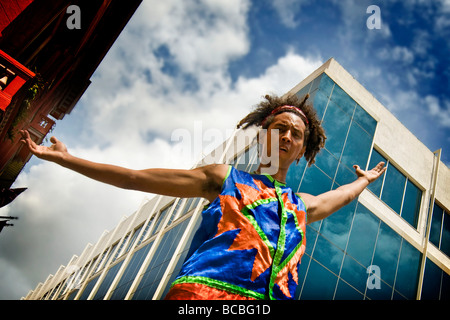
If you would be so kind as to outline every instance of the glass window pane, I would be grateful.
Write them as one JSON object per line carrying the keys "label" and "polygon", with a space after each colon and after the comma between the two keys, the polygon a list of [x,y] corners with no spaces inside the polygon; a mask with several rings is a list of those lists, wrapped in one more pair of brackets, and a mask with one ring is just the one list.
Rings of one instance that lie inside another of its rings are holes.
{"label": "glass window pane", "polygon": [[344,258],[344,262],[342,268],[340,276],[348,283],[359,291],[364,292],[366,287],[367,279],[368,279],[367,268],[363,266],[351,257],[347,255]]}
{"label": "glass window pane", "polygon": [[366,291],[366,295],[369,299],[374,300],[391,300],[392,298],[393,288],[382,280],[380,283],[380,288],[374,288],[370,289],[370,287],[367,287]]}
{"label": "glass window pane", "polygon": [[393,295],[393,300],[407,300],[407,298],[399,293],[398,291],[394,290]]}
{"label": "glass window pane", "polygon": [[323,123],[323,127],[325,131],[327,138],[325,145],[325,148],[331,152],[335,157],[339,159],[344,145],[345,140],[351,120],[350,116],[343,112],[334,102],[330,100],[324,117]]}
{"label": "glass window pane", "polygon": [[313,80],[310,88],[309,89],[309,93],[313,92],[314,91],[318,88],[320,83],[321,83],[321,80],[324,74],[322,73]]}
{"label": "glass window pane", "polygon": [[135,252],[128,265],[125,271],[115,289],[110,299],[113,300],[123,300],[125,297],[140,268],[152,245],[152,242]]}
{"label": "glass window pane", "polygon": [[390,285],[393,286],[394,283],[401,243],[401,236],[394,231],[387,225],[381,221],[373,260],[372,264],[379,266],[381,273],[381,279],[385,281]]}
{"label": "glass window pane", "polygon": [[329,100],[329,98],[323,91],[319,90],[315,92],[314,100],[309,100],[307,101],[311,102],[313,101],[314,109],[316,110],[318,118],[322,119],[323,116]]}
{"label": "glass window pane", "polygon": [[432,220],[429,239],[435,246],[439,248],[440,243],[441,229],[442,219],[443,213],[443,209],[440,207],[435,203],[433,209]]}
{"label": "glass window pane", "polygon": [[441,242],[441,248],[440,246],[441,251],[445,253],[448,256],[450,256],[450,216],[446,211],[444,214],[444,218],[442,231]]}
{"label": "glass window pane", "polygon": [[154,256],[150,262],[133,296],[132,300],[143,300],[152,299],[153,296],[166,269],[182,235],[190,219],[184,221],[165,233],[164,234]]}
{"label": "glass window pane", "polygon": [[344,149],[341,160],[347,167],[352,168],[355,164],[360,166],[363,170],[365,168],[367,163],[372,144],[372,137],[367,134],[356,122],[352,122]]}
{"label": "glass window pane", "polygon": [[354,112],[354,109],[356,105],[356,102],[341,88],[337,85],[335,85],[331,96],[331,100],[332,100],[343,110],[350,116],[352,116]]}
{"label": "glass window pane", "polygon": [[349,285],[344,281],[341,278],[338,283],[337,290],[336,288],[335,300],[363,300],[364,297],[361,292],[359,292]]}
{"label": "glass window pane", "polygon": [[305,169],[307,164],[304,158],[302,158],[297,165],[296,162],[292,163],[289,168],[288,171],[286,179],[286,185],[290,187],[294,192],[298,192],[299,186],[301,182],[303,175]]}
{"label": "glass window pane", "polygon": [[408,299],[416,299],[416,294],[418,279],[419,267],[421,259],[421,253],[405,240],[403,240],[402,243],[395,285],[394,289],[400,293]]}
{"label": "glass window pane", "polygon": [[350,229],[356,207],[357,203],[357,199],[348,205],[342,208],[328,217],[322,221],[322,225],[320,229],[321,234],[332,242],[340,248],[345,250],[347,243]]}
{"label": "glass window pane", "polygon": [[440,299],[443,300],[450,300],[450,275],[443,271],[442,276],[443,274],[442,281],[441,294]]}
{"label": "glass window pane", "polygon": [[351,169],[341,162],[338,169],[336,174],[335,181],[339,186],[350,183],[355,181],[357,177],[353,168],[351,168]]}
{"label": "glass window pane", "polygon": [[[191,232],[188,237],[186,241],[184,249],[178,254],[178,259],[174,268],[172,272],[169,276],[169,280],[167,283],[163,293],[161,296],[163,298],[165,297],[171,286],[171,285],[178,275],[181,269],[183,264],[188,256],[191,246],[192,241],[195,234],[195,232]],[[196,222],[195,227],[194,225],[193,230],[198,230],[199,227],[202,219],[200,217]]]}
{"label": "glass window pane", "polygon": [[161,230],[162,225],[167,213],[169,212],[172,207],[172,205],[170,205],[162,211],[159,215],[158,219],[154,228],[152,232],[152,234],[155,234]]}
{"label": "glass window pane", "polygon": [[319,90],[321,90],[325,95],[329,97],[331,94],[333,87],[334,89],[335,84],[333,80],[325,73],[323,73],[319,86]]}
{"label": "glass window pane", "polygon": [[421,298],[423,300],[439,300],[441,286],[442,270],[437,266],[429,259],[427,259],[426,262]]}
{"label": "glass window pane", "polygon": [[331,271],[335,273],[335,274],[339,274],[339,269],[340,269],[343,256],[344,252],[331,243],[326,239],[320,235],[317,239],[316,244],[313,255],[314,260],[315,259]]}
{"label": "glass window pane", "polygon": [[337,277],[327,270],[321,265],[314,260],[312,258],[308,271],[303,289],[300,298],[302,300],[329,300],[333,299],[333,297],[337,280]]}
{"label": "glass window pane", "polygon": [[317,166],[323,171],[331,178],[333,179],[335,175],[338,164],[338,159],[331,154],[328,150],[324,149],[322,149],[320,153],[316,156],[316,160],[315,165]]}
{"label": "glass window pane", "polygon": [[391,208],[396,212],[400,213],[404,189],[406,181],[406,177],[396,168],[390,163],[386,171],[386,176],[383,188],[382,193],[381,199]]}
{"label": "glass window pane", "polygon": [[95,300],[99,300],[103,299],[111,285],[124,260],[121,261],[109,269],[106,276],[102,282],[93,299]]}
{"label": "glass window pane", "polygon": [[[379,162],[384,162],[386,166],[387,165],[387,161],[379,152],[374,149],[372,149],[372,153],[368,168],[371,169],[375,167]],[[371,191],[378,197],[380,197],[382,185],[384,177],[384,173],[383,176],[380,177],[374,182],[369,185],[368,188]]]}
{"label": "glass window pane", "polygon": [[99,278],[100,274],[99,274],[89,281],[79,299],[80,300],[87,300],[88,297],[97,282]]}
{"label": "glass window pane", "polygon": [[356,107],[354,115],[354,120],[360,124],[363,129],[370,135],[373,136],[375,132],[377,121],[365,111],[362,107],[357,104]]}
{"label": "glass window pane", "polygon": [[350,235],[347,249],[347,253],[357,260],[363,265],[367,267],[371,264],[372,256],[378,232],[379,224],[380,220],[362,205],[358,203]]}
{"label": "glass window pane", "polygon": [[401,217],[407,221],[411,225],[417,229],[418,216],[419,214],[422,195],[422,191],[417,187],[409,180],[407,182],[401,215]]}
{"label": "glass window pane", "polygon": [[320,170],[314,165],[307,168],[303,179],[301,184],[300,191],[308,193],[314,195],[318,195],[331,190],[332,180],[329,178]]}

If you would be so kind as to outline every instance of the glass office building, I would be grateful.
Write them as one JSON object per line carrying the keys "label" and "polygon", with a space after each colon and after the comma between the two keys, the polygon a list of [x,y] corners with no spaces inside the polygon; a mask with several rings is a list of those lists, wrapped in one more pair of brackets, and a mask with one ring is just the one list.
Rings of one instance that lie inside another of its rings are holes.
{"label": "glass office building", "polygon": [[[316,195],[334,189],[355,179],[353,163],[367,169],[384,160],[388,169],[383,176],[365,190],[357,199],[328,218],[308,225],[306,236],[306,251],[299,269],[297,299],[353,299],[357,300],[426,299],[441,300],[450,299],[450,195],[446,188],[450,183],[450,170],[439,160],[439,152],[431,152],[342,67],[332,58],[286,94],[309,95],[310,99],[323,123],[327,136],[326,146],[319,154],[314,165],[308,168],[303,160],[289,169],[287,183],[293,190]],[[31,291],[24,299],[101,299],[116,300],[131,299],[142,300],[163,298],[180,269],[185,258],[193,235],[201,219],[201,210],[208,202],[203,199],[185,199],[157,196],[144,203],[132,216],[123,219],[116,229],[105,233],[95,245],[88,245],[85,250]],[[242,170],[253,171],[258,166],[255,132],[238,130],[232,137],[210,155],[219,162],[231,164]],[[205,158],[199,166],[210,160]]]}

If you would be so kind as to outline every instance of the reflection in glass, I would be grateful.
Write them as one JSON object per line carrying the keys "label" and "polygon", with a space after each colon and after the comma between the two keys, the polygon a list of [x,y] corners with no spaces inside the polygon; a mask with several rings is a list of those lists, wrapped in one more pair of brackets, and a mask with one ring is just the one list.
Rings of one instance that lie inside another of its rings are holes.
{"label": "reflection in glass", "polygon": [[344,258],[344,262],[342,268],[340,276],[348,283],[357,290],[362,293],[365,291],[367,280],[368,279],[367,268],[363,266],[357,261],[352,257],[347,254]]}
{"label": "reflection in glass", "polygon": [[313,101],[314,106],[314,110],[315,109],[319,119],[323,119],[322,118],[325,112],[325,110],[328,104],[329,98],[322,90],[317,90],[314,97],[314,101],[311,96],[310,99],[312,100],[307,100],[311,103]]}
{"label": "reflection in glass", "polygon": [[354,112],[354,109],[356,105],[356,103],[342,88],[337,85],[335,85],[332,93],[331,98],[347,115],[352,116]]}
{"label": "reflection in glass", "polygon": [[375,216],[366,208],[362,205],[358,205],[357,208],[347,248],[347,253],[349,254],[367,268],[371,263],[372,256],[376,240],[380,220]]}
{"label": "reflection in glass", "polygon": [[105,277],[102,282],[94,297],[94,300],[99,300],[103,299],[112,283],[124,260],[121,261],[109,269],[106,276]]}
{"label": "reflection in glass", "polygon": [[422,191],[417,187],[408,179],[406,186],[405,193],[401,215],[401,217],[407,221],[411,225],[417,229],[418,218],[419,214],[422,195]]}
{"label": "reflection in glass", "polygon": [[124,273],[116,287],[110,299],[113,300],[123,300],[125,297],[141,266],[147,254],[152,246],[152,242],[151,242],[145,246],[134,253],[134,254]]}
{"label": "reflection in glass", "polygon": [[320,234],[317,240],[316,245],[313,254],[313,258],[323,265],[332,272],[339,275],[339,270],[341,266],[342,259],[344,254],[343,251],[338,248],[329,241],[322,236]]}
{"label": "reflection in glass", "polygon": [[401,240],[401,236],[399,235],[383,222],[381,221],[375,250],[372,264],[380,267],[381,273],[381,278],[390,285],[393,286],[397,269],[397,265],[398,257],[400,252]]}
{"label": "reflection in glass", "polygon": [[300,297],[301,300],[329,300],[333,299],[335,289],[337,280],[337,277],[327,270],[321,265],[312,258],[310,264],[305,282]]}
{"label": "reflection in glass", "polygon": [[432,221],[431,225],[429,241],[431,242],[438,248],[440,247],[440,243],[441,229],[443,213],[443,209],[440,207],[435,203],[433,208]]}
{"label": "reflection in glass", "polygon": [[164,234],[159,245],[142,278],[133,296],[133,300],[145,300],[152,299],[161,278],[170,261],[170,260],[186,227],[189,220],[185,220]]}
{"label": "reflection in glass", "polygon": [[450,218],[449,213],[445,212],[444,216],[442,232],[441,241],[441,245],[440,250],[446,254],[448,256],[450,256]]}
{"label": "reflection in glass", "polygon": [[389,164],[385,174],[386,174],[385,180],[382,192],[381,199],[382,200],[397,213],[400,214],[406,178],[399,170],[392,165]]}
{"label": "reflection in glass", "polygon": [[372,137],[367,134],[356,122],[352,122],[348,135],[344,150],[342,156],[341,161],[351,169],[354,164],[359,165],[363,169],[365,169],[369,155],[372,142]]}
{"label": "reflection in glass", "polygon": [[427,258],[426,263],[421,298],[423,300],[439,300],[441,291],[441,285],[442,275],[443,271],[437,266],[431,260]]}
{"label": "reflection in glass", "polygon": [[394,289],[408,299],[415,299],[416,295],[419,268],[421,256],[421,253],[405,240],[403,238],[401,249],[398,265],[398,267]]}
{"label": "reflection in glass", "polygon": [[368,114],[362,107],[357,104],[356,107],[353,119],[355,121],[371,136],[374,136],[375,131],[377,123],[377,121]]}
{"label": "reflection in glass", "polygon": [[325,148],[331,152],[336,158],[340,158],[341,153],[344,145],[348,130],[349,125],[351,120],[350,116],[337,106],[334,102],[330,100],[324,117],[323,124],[324,129],[326,133],[327,137]]}
{"label": "reflection in glass", "polygon": [[316,160],[315,164],[326,174],[332,179],[334,178],[338,164],[339,163],[337,158],[332,155],[328,150],[324,149],[316,156]]}
{"label": "reflection in glass", "polygon": [[302,181],[299,192],[303,192],[308,193],[313,195],[317,195],[321,194],[330,190],[332,185],[332,180],[328,177],[319,169],[314,165],[307,168]]}
{"label": "reflection in glass", "polygon": [[346,248],[352,221],[357,202],[355,199],[353,202],[334,213],[326,219],[322,220],[322,225],[320,231],[325,237],[331,241],[337,246],[343,250]]}
{"label": "reflection in glass", "polygon": [[322,76],[320,83],[318,88],[327,96],[330,97],[335,86],[335,84],[333,80],[325,73]]}
{"label": "reflection in glass", "polygon": [[351,286],[341,279],[340,278],[337,287],[335,296],[334,300],[363,300],[364,297],[362,293],[356,290]]}
{"label": "reflection in glass", "polygon": [[366,298],[373,300],[390,300],[392,299],[393,289],[391,286],[382,280],[381,281],[379,290],[378,288],[369,289],[371,288],[366,288]]}
{"label": "reflection in glass", "polygon": [[341,162],[338,169],[336,174],[335,181],[338,185],[342,185],[350,183],[354,181],[355,181],[356,177],[357,177],[353,168],[351,169]]}

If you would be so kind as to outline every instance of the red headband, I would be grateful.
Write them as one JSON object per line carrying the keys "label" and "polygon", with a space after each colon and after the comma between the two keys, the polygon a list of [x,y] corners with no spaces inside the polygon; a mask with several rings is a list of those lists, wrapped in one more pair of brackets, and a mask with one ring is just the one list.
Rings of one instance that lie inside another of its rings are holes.
{"label": "red headband", "polygon": [[291,110],[299,112],[302,117],[303,120],[306,121],[306,125],[309,125],[309,122],[306,116],[303,111],[299,108],[294,106],[286,105],[275,108],[263,121],[262,120],[261,126],[263,126],[269,116],[273,115],[281,111],[287,111]]}

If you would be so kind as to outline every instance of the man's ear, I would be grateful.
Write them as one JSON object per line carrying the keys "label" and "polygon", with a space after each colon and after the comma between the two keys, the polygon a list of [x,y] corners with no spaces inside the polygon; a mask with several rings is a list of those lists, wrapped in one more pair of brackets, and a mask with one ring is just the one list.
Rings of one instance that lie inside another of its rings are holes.
{"label": "man's ear", "polygon": [[303,156],[306,151],[306,146],[304,146],[301,151],[300,151],[298,155],[297,160],[300,160]]}

